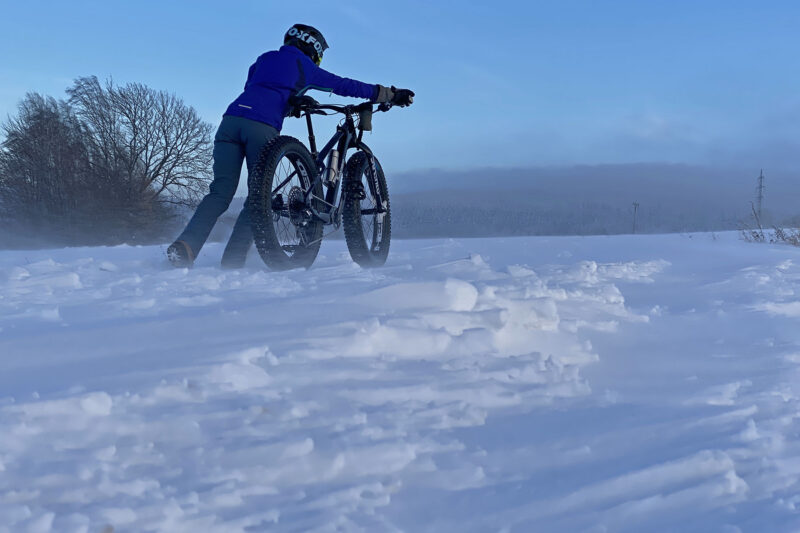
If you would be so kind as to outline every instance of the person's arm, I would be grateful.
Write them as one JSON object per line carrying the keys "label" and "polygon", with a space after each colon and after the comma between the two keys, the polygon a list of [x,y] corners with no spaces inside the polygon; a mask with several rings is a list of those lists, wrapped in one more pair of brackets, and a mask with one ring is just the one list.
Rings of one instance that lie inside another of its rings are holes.
{"label": "person's arm", "polygon": [[303,69],[301,64],[301,75],[305,77],[305,85],[303,89],[315,89],[333,93],[342,96],[370,99],[374,102],[389,102],[401,106],[408,106],[413,102],[414,92],[406,89],[397,89],[393,86],[389,88],[379,85],[368,84],[352,79],[337,76],[308,61],[310,68]]}
{"label": "person's arm", "polygon": [[340,96],[362,98],[372,100],[376,100],[378,96],[378,86],[374,84],[368,84],[353,79],[341,77],[331,73],[317,66],[312,63],[311,68],[306,69],[306,77],[307,89],[315,89],[327,92],[331,92]]}

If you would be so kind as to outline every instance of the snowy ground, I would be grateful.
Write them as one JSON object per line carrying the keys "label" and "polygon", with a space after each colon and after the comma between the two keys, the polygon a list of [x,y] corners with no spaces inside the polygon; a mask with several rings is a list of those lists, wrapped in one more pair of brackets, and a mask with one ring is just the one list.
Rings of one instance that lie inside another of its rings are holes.
{"label": "snowy ground", "polygon": [[800,249],[741,243],[735,234],[407,241],[394,243],[387,267],[365,272],[350,262],[342,242],[326,242],[312,271],[263,272],[254,253],[245,271],[218,270],[221,247],[210,244],[193,270],[168,270],[161,246],[0,252],[0,532],[169,532],[306,531],[511,532],[548,531],[795,531],[800,529]]}

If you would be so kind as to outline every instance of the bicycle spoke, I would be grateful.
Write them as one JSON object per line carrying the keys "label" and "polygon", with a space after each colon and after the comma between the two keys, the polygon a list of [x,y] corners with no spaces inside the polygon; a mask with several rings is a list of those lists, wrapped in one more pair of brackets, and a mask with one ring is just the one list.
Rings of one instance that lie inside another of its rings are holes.
{"label": "bicycle spoke", "polygon": [[[278,211],[273,211],[273,222],[277,239],[283,250],[290,254],[294,253],[302,244],[301,240],[298,235],[294,224],[291,220],[291,215],[289,207],[283,207]],[[293,162],[288,158],[284,158],[279,161],[272,182],[280,180],[279,184],[272,190],[272,197],[281,196],[283,206],[288,206],[289,198],[288,190],[296,186],[303,186],[299,179],[298,170]]]}
{"label": "bicycle spoke", "polygon": [[297,175],[297,170],[295,170],[277,186],[275,188],[272,192],[272,196],[275,196],[276,192],[282,188],[284,186],[296,175]]}

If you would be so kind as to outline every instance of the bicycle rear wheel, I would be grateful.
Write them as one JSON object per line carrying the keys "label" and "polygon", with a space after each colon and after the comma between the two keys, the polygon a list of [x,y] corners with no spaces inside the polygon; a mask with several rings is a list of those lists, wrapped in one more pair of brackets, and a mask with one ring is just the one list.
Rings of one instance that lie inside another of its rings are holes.
{"label": "bicycle rear wheel", "polygon": [[378,160],[360,150],[350,158],[346,166],[343,181],[343,185],[346,196],[343,208],[343,223],[346,243],[352,259],[361,266],[366,268],[381,266],[386,262],[389,250],[391,234],[391,215],[387,184],[382,168]]}
{"label": "bicycle rear wheel", "polygon": [[[248,177],[249,192],[247,202],[255,244],[258,251],[266,265],[272,270],[284,270],[310,267],[318,254],[323,230],[323,223],[312,215],[309,205],[322,197],[322,185],[316,178],[316,166],[307,148],[297,139],[287,136],[279,136],[270,141],[262,150],[258,162]],[[312,197],[307,200],[305,194],[310,189]]]}

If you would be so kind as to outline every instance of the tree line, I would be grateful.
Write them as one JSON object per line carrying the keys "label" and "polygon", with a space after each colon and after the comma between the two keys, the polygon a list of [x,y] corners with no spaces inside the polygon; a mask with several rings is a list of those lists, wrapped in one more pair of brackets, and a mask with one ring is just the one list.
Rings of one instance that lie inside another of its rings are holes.
{"label": "tree line", "polygon": [[196,111],[175,95],[136,83],[117,86],[110,80],[103,83],[93,76],[78,78],[67,90],[67,100],[29,92],[18,105],[17,114],[0,125],[3,135],[0,154],[0,246],[40,244],[61,245],[114,244],[126,242],[152,242],[166,238],[180,221],[180,206],[194,206],[203,195],[211,178],[212,150],[212,126],[201,119]]}
{"label": "tree line", "polygon": [[[505,191],[463,191],[452,189],[419,193],[396,194],[392,198],[392,234],[399,238],[475,237],[541,235],[606,235],[631,233],[634,213],[631,204],[602,200],[589,200],[584,197],[567,198],[544,194],[528,189]],[[691,204],[685,205],[667,201],[652,203],[642,203],[638,210],[637,233],[658,233],[735,230],[739,227],[739,218],[734,210],[704,209]]]}

